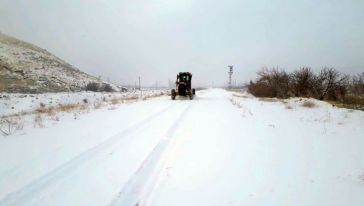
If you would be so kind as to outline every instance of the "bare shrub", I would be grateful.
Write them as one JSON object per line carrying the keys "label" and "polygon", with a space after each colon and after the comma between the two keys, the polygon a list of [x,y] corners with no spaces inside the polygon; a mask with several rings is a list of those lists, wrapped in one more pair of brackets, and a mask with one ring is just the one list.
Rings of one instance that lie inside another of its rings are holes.
{"label": "bare shrub", "polygon": [[100,102],[95,102],[94,105],[94,109],[100,109],[102,107],[102,103]]}
{"label": "bare shrub", "polygon": [[21,130],[23,129],[24,125],[24,123],[21,117],[17,115],[14,116],[4,117],[3,116],[0,120],[0,131],[3,135],[7,136],[15,133],[16,131]]}
{"label": "bare shrub", "polygon": [[79,119],[79,115],[81,115],[77,112],[75,112],[74,114],[73,112],[74,120],[78,120]]}
{"label": "bare shrub", "polygon": [[290,105],[286,105],[285,108],[288,109],[292,109],[294,108]]}
{"label": "bare shrub", "polygon": [[262,82],[256,82],[250,81],[250,83],[248,87],[249,92],[253,94],[254,96],[259,97],[272,97],[273,95],[272,91],[271,93],[271,88],[266,84]]}
{"label": "bare shrub", "polygon": [[276,68],[270,69],[264,68],[258,72],[258,77],[255,83],[252,80],[248,86],[248,88],[249,92],[256,96],[261,97],[273,97],[286,98],[290,96],[290,92],[289,88],[290,78],[288,74],[283,70]]}
{"label": "bare shrub", "polygon": [[314,102],[308,100],[304,101],[301,105],[303,107],[309,108],[313,108],[317,106],[316,105]]}
{"label": "bare shrub", "polygon": [[315,87],[317,95],[318,94],[317,98],[321,100],[334,100],[334,101],[338,100],[343,99],[347,91],[348,81],[348,76],[343,75],[336,70],[332,68],[325,68],[320,71],[320,72],[316,80]]}
{"label": "bare shrub", "polygon": [[116,105],[114,104],[119,104],[121,101],[121,99],[115,98],[111,100],[111,104]]}
{"label": "bare shrub", "polygon": [[52,117],[51,115],[51,120],[59,122],[57,121],[60,121],[60,117],[57,115],[53,115]]}
{"label": "bare shrub", "polygon": [[345,96],[342,102],[344,104],[349,108],[356,109],[364,110],[364,95],[352,94],[350,94]]}
{"label": "bare shrub", "polygon": [[239,108],[243,107],[242,106],[239,100],[238,102],[236,99],[232,98],[231,97],[230,101],[233,105]]}
{"label": "bare shrub", "polygon": [[87,112],[89,112],[90,109],[89,106],[90,105],[84,104],[80,106],[79,109],[79,110]]}
{"label": "bare shrub", "polygon": [[[289,74],[282,70],[275,68],[269,70],[265,68],[258,72],[258,77],[255,82],[251,81],[247,88],[249,92],[258,97],[271,97],[286,98],[291,96],[304,97],[311,97],[322,100],[336,101],[345,103],[346,102],[357,102],[362,105],[361,98],[364,94],[364,73],[351,78],[347,75],[342,74],[333,68],[323,68],[317,75],[308,67],[304,67]],[[346,98],[349,93],[350,97]]]}
{"label": "bare shrub", "polygon": [[60,104],[56,106],[44,107],[40,107],[35,110],[37,113],[44,114],[48,114],[46,115],[51,116],[55,114],[55,113],[62,112],[70,112],[76,109],[81,108],[86,105],[72,104]]}
{"label": "bare shrub", "polygon": [[311,97],[313,96],[315,92],[315,87],[314,89],[316,77],[315,75],[309,67],[303,67],[298,70],[294,71],[291,75],[291,89],[295,96],[300,97]]}
{"label": "bare shrub", "polygon": [[55,113],[55,107],[51,106],[49,107],[45,107],[45,105],[40,105],[40,107],[38,107],[35,111],[38,113],[48,114],[50,116]]}
{"label": "bare shrub", "polygon": [[98,91],[100,86],[99,85],[97,82],[89,82],[86,86],[86,90],[89,91],[97,92]]}
{"label": "bare shrub", "polygon": [[56,109],[57,111],[64,112],[70,112],[80,107],[79,105],[75,104],[60,104]]}
{"label": "bare shrub", "polygon": [[139,97],[137,96],[133,96],[131,97],[127,97],[123,98],[123,101],[128,103],[135,102],[137,101]]}
{"label": "bare shrub", "polygon": [[41,102],[39,106],[36,110],[37,112],[42,113],[46,113],[46,105],[45,104]]}
{"label": "bare shrub", "polygon": [[46,112],[47,116],[52,117],[56,115],[56,113],[54,109],[53,110],[53,106],[51,110],[50,108],[47,113]]}
{"label": "bare shrub", "polygon": [[101,90],[99,91],[106,92],[113,92],[114,90],[110,84],[103,84],[99,89]]}
{"label": "bare shrub", "polygon": [[349,90],[351,94],[362,95],[364,95],[364,71],[362,74],[358,74],[352,77],[350,84]]}
{"label": "bare shrub", "polygon": [[32,123],[34,123],[34,127],[43,128],[44,126],[43,122],[43,118],[41,114],[36,114],[34,118],[34,122]]}

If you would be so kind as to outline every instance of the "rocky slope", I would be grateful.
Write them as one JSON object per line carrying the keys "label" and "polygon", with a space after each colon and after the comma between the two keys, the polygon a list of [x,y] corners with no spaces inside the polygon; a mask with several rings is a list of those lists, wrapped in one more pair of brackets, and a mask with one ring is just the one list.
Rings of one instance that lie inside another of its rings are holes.
{"label": "rocky slope", "polygon": [[83,72],[55,56],[47,51],[29,43],[17,39],[0,33],[0,92],[16,93],[36,93],[51,92],[74,91],[82,91],[89,82],[97,82],[103,85],[103,82],[94,77]]}

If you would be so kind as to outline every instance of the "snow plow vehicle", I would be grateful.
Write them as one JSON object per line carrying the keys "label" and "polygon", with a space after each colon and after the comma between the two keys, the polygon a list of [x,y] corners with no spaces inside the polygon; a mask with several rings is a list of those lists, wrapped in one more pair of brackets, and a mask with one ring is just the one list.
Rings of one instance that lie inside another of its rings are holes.
{"label": "snow plow vehicle", "polygon": [[183,96],[188,97],[192,100],[195,94],[195,89],[192,89],[192,83],[191,85],[192,79],[192,74],[188,72],[181,72],[177,75],[176,88],[177,89],[172,89],[171,92],[171,96],[172,100],[176,100],[176,96]]}

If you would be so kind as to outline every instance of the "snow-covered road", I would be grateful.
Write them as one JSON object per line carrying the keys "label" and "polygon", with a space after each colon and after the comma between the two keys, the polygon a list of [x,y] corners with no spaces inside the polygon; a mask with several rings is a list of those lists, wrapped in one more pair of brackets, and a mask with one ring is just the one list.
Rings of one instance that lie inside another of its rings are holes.
{"label": "snow-covered road", "polygon": [[96,111],[83,116],[78,120],[69,119],[43,129],[28,129],[26,133],[0,139],[0,205],[74,205],[97,206],[104,205],[137,206],[146,205],[154,206],[219,205],[265,205],[339,206],[343,205],[360,206],[364,205],[364,112],[333,108],[329,104],[318,102],[316,108],[306,108],[299,106],[300,102],[293,100],[282,102],[261,101],[248,95],[233,94],[222,89],[211,89],[198,92],[196,98],[192,101],[183,99],[171,101],[168,96],[121,106],[116,109]]}

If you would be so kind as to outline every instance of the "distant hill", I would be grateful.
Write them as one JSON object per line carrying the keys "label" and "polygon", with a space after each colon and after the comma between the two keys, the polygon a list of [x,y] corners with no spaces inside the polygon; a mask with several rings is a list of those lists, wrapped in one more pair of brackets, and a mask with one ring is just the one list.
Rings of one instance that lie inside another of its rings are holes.
{"label": "distant hill", "polygon": [[85,89],[86,85],[90,82],[96,82],[100,84],[105,84],[95,77],[85,73],[45,50],[34,45],[0,33],[0,92],[6,92],[13,93],[17,92],[22,93],[35,93],[52,92],[75,91],[80,91]]}

